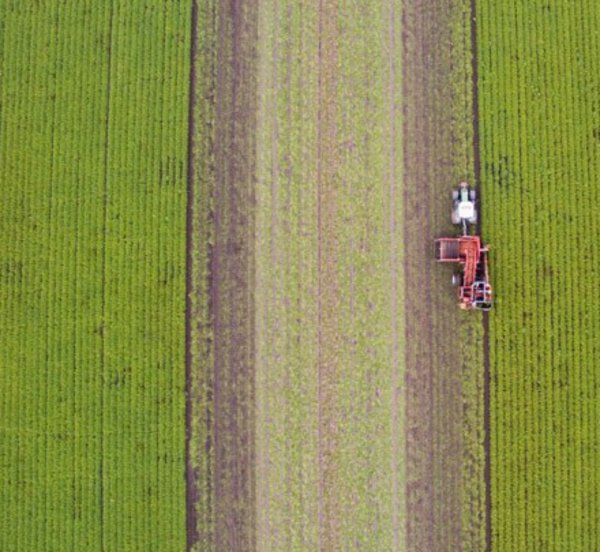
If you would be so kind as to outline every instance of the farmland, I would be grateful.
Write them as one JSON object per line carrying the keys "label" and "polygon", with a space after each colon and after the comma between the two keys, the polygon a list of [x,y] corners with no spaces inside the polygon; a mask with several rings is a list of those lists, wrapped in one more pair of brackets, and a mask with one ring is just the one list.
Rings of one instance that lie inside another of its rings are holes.
{"label": "farmland", "polygon": [[180,549],[185,546],[184,461],[184,346],[185,202],[189,9],[175,2],[148,9],[142,2],[51,2],[39,3],[1,2],[0,170],[2,185],[0,228],[2,346],[0,350],[2,377],[0,443],[1,550],[100,550],[151,549],[159,542],[162,549]]}
{"label": "farmland", "polygon": [[[393,167],[399,167],[401,152],[389,113],[399,92],[400,72],[390,72],[391,52],[400,57],[398,14],[387,7],[343,7],[282,2],[242,15],[233,5],[198,12],[215,32],[216,65],[210,47],[200,50],[196,65],[204,69],[204,86],[213,78],[216,102],[201,101],[211,94],[198,94],[197,117],[213,116],[218,122],[210,139],[227,147],[203,148],[201,127],[196,150],[197,164],[215,170],[202,186],[212,195],[213,207],[200,202],[194,216],[195,232],[210,232],[214,243],[193,263],[206,289],[213,283],[211,301],[202,307],[202,283],[193,298],[197,305],[194,343],[204,332],[213,337],[206,342],[215,360],[202,366],[195,389],[208,409],[192,409],[192,430],[215,444],[210,462],[196,466],[198,487],[212,492],[198,495],[190,541],[199,551],[211,546],[255,546],[260,550],[337,548],[353,543],[389,548],[403,536],[401,405],[399,397],[402,330],[393,314],[400,306],[402,288],[395,272],[402,230],[400,197],[394,190]],[[218,320],[241,320],[235,309],[251,308],[255,327],[229,326],[236,335],[224,333]],[[226,451],[235,455],[220,468],[216,456],[227,441],[245,444]],[[252,69],[256,71],[256,96],[248,95]],[[241,269],[245,273],[248,261],[254,263],[254,275],[237,278]],[[231,72],[225,67],[229,52],[236,52]],[[254,424],[255,444],[243,442]],[[384,446],[372,448],[369,443],[375,434]],[[359,37],[359,47],[338,35]],[[377,64],[368,64],[371,48],[375,48]],[[207,358],[206,351],[198,351],[198,359]],[[224,249],[232,240],[239,247]],[[254,34],[257,45],[248,45]]]}
{"label": "farmland", "polygon": [[[431,258],[423,255],[435,235],[448,231],[448,181],[473,177],[472,82],[470,6],[447,4],[435,19],[428,12],[396,2],[390,4],[338,2],[304,3],[285,1],[268,4],[198,4],[197,27],[205,30],[195,54],[196,87],[194,94],[192,252],[188,336],[191,345],[188,420],[190,430],[188,542],[193,549],[221,548],[294,549],[432,549],[447,545],[478,549],[484,540],[482,322],[456,311],[447,273],[435,271]],[[446,48],[434,50],[434,40],[442,40]],[[469,345],[455,348],[457,336]]]}
{"label": "farmland", "polygon": [[[600,12],[594,2],[504,0],[268,1],[215,0],[10,2],[0,0],[0,365],[3,385],[0,394],[0,550],[525,550],[600,550],[597,522],[600,518],[597,378],[593,369],[599,350],[597,173],[600,168]],[[450,189],[463,179],[475,184],[482,198],[480,231],[491,244],[491,274],[498,302],[489,316],[460,311],[450,281],[451,271],[433,260],[433,239],[456,233],[449,220]]]}
{"label": "farmland", "polygon": [[521,1],[479,2],[478,37],[479,46],[482,180],[484,192],[483,232],[493,245],[494,267],[498,306],[490,321],[493,543],[496,550],[597,550],[600,546],[597,524],[599,518],[598,377],[596,368],[600,345],[597,333],[600,314],[598,291],[598,207],[600,195],[597,179],[600,163],[598,135],[600,75],[598,67],[600,13],[596,2],[552,2],[543,4]]}

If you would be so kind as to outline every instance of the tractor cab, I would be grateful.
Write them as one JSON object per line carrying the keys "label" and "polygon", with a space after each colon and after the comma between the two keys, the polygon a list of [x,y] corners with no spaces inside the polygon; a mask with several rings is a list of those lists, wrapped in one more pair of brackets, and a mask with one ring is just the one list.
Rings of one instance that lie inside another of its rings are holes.
{"label": "tractor cab", "polygon": [[469,224],[473,225],[477,223],[476,196],[476,190],[469,187],[468,183],[462,182],[459,188],[453,191],[453,205],[451,219],[453,224],[463,226],[463,233],[466,234]]}
{"label": "tractor cab", "polygon": [[492,307],[492,289],[487,281],[475,281],[472,286],[472,304],[473,308],[485,311],[489,311]]}

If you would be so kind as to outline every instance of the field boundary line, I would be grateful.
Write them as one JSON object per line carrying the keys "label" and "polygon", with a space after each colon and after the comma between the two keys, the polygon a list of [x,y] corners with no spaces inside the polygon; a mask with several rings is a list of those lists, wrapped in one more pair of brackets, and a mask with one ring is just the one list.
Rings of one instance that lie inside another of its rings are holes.
{"label": "field boundary line", "polygon": [[[485,519],[485,535],[486,551],[492,552],[492,537],[491,469],[490,414],[490,369],[489,346],[489,313],[482,313],[483,337],[483,409],[484,413],[483,428],[484,432],[483,443],[484,453]],[[470,20],[472,75],[473,152],[475,183],[479,193],[480,206],[482,195],[479,108],[479,76],[477,40],[477,11],[476,0],[470,0]],[[478,235],[482,235],[482,210],[479,208],[479,218],[477,224]]]}
{"label": "field boundary line", "polygon": [[194,147],[196,92],[196,61],[198,42],[197,24],[198,20],[198,9],[197,0],[191,0],[191,26],[188,111],[187,164],[186,246],[185,320],[185,423],[186,427],[185,444],[186,513],[186,546],[189,551],[198,539],[196,510],[193,502],[195,487],[195,478],[190,456],[190,443],[192,436],[192,402],[193,398],[192,381],[192,306],[191,295],[193,291],[193,257],[192,252],[194,227],[193,223],[195,194],[194,189],[194,172],[195,162]]}

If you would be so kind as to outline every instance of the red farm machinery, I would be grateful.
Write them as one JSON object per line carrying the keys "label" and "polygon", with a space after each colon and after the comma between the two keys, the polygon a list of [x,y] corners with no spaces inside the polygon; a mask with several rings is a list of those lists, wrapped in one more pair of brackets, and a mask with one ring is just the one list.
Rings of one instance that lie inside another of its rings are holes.
{"label": "red farm machinery", "polygon": [[462,309],[469,310],[476,309],[486,311],[490,310],[493,302],[492,289],[489,280],[487,260],[488,247],[483,244],[479,236],[470,234],[470,226],[475,225],[477,221],[476,198],[476,191],[463,181],[458,189],[453,191],[452,223],[461,226],[461,235],[457,237],[444,237],[436,240],[436,261],[447,263],[458,263],[463,270],[459,273],[452,274],[452,283],[458,287],[459,305]]}

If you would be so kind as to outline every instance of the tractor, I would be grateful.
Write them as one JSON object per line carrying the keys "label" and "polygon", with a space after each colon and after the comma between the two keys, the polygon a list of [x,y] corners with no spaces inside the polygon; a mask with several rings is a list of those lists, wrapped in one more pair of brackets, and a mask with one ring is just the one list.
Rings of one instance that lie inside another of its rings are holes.
{"label": "tractor", "polygon": [[489,282],[488,266],[487,261],[488,247],[483,244],[479,236],[470,234],[470,226],[477,224],[476,191],[465,182],[461,182],[459,188],[452,191],[452,210],[451,219],[453,224],[461,226],[461,235],[457,237],[445,237],[436,239],[436,258],[438,262],[457,263],[462,267],[462,272],[453,274],[452,283],[458,287],[459,305],[463,310],[475,310],[489,311],[493,305],[492,288]]}
{"label": "tractor", "polygon": [[468,183],[462,182],[458,189],[453,190],[452,195],[453,201],[451,219],[453,225],[462,225],[463,234],[468,234],[468,225],[477,225],[477,211],[475,206],[476,198],[476,190],[469,187]]}

